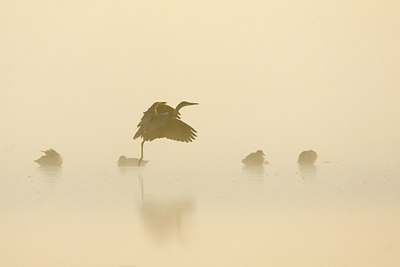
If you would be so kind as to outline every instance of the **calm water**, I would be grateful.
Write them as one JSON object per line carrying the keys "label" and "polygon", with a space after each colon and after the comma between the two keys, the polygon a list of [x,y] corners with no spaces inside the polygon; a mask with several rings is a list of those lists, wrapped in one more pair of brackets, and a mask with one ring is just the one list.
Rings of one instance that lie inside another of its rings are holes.
{"label": "calm water", "polygon": [[150,162],[148,167],[141,169],[119,169],[111,164],[64,167],[60,170],[36,168],[21,169],[11,165],[2,166],[0,184],[0,266],[400,266],[400,178],[398,169],[371,166],[367,168],[353,167],[344,163],[320,163],[314,168],[302,170],[295,164],[284,166],[268,165],[264,169],[248,170],[239,165],[234,167],[201,164],[194,166],[179,166],[178,170],[170,166],[158,166]]}

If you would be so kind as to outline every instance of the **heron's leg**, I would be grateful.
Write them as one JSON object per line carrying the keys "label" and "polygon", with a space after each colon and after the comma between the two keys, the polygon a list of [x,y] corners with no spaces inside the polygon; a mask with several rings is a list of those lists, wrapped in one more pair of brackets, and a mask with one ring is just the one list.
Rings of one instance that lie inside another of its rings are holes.
{"label": "heron's leg", "polygon": [[141,203],[143,207],[144,195],[144,186],[143,179],[140,174],[139,172],[139,176],[141,188]]}
{"label": "heron's leg", "polygon": [[145,140],[143,140],[141,144],[141,156],[139,160],[139,166],[140,168],[141,164],[143,157],[143,147]]}

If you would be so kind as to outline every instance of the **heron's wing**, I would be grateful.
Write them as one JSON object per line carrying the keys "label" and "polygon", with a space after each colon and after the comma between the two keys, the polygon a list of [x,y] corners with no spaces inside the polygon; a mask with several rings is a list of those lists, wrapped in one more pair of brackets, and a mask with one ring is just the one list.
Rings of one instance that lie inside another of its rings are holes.
{"label": "heron's wing", "polygon": [[150,108],[146,111],[144,112],[145,116],[147,114],[154,114],[156,113],[156,109],[159,104],[159,103],[163,103],[161,102],[154,102]]}
{"label": "heron's wing", "polygon": [[133,138],[134,139],[136,139],[140,137],[143,137],[143,135],[148,127],[148,126],[153,118],[157,115],[156,110],[156,109],[160,102],[154,102],[150,108],[146,111],[142,114],[144,114],[141,119],[138,125],[136,126],[139,128]]}
{"label": "heron's wing", "polygon": [[143,140],[147,141],[151,141],[158,138],[166,138],[177,141],[186,142],[191,142],[195,139],[197,131],[179,119],[171,118],[167,116],[161,116],[159,115],[151,119],[149,125],[144,125],[139,128],[134,138],[143,137]]}
{"label": "heron's wing", "polygon": [[192,142],[196,137],[196,130],[184,122],[178,119],[169,119],[168,123],[163,127],[162,128],[163,137],[165,137],[172,140],[184,142]]}
{"label": "heron's wing", "polygon": [[179,114],[172,116],[174,109],[167,105],[165,105],[165,102],[155,102],[144,114],[141,120],[138,125],[139,128],[136,133],[133,139],[137,138],[142,137],[144,141],[151,141],[158,138],[166,138],[178,141],[186,142],[190,142],[194,140],[196,136],[196,131],[191,127],[179,119]]}
{"label": "heron's wing", "polygon": [[137,126],[139,127],[143,125],[146,125],[151,118],[157,114],[156,111],[157,106],[162,102],[155,102],[148,110],[143,113],[144,114],[141,119],[141,120]]}
{"label": "heron's wing", "polygon": [[142,122],[144,123],[139,126],[139,128],[134,137],[134,139],[141,137],[146,141],[150,141],[155,139],[164,137],[163,134],[163,130],[161,129],[167,125],[169,118],[170,117],[166,114],[150,114],[152,115],[147,115],[147,117],[143,119],[142,118],[141,124]]}
{"label": "heron's wing", "polygon": [[157,112],[160,114],[165,113],[169,114],[173,114],[175,109],[170,106],[165,104],[162,104],[157,107]]}

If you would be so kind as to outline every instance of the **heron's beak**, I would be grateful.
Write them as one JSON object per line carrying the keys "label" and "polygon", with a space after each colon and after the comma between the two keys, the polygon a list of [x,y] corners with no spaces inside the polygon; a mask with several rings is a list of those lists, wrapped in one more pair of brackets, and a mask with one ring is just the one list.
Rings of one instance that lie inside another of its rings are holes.
{"label": "heron's beak", "polygon": [[198,105],[200,103],[188,103],[188,105]]}

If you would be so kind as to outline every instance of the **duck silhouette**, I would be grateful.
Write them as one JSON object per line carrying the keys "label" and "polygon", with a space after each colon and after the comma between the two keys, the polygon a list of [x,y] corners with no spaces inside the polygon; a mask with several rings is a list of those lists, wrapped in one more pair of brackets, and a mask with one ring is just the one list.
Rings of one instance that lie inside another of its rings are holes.
{"label": "duck silhouette", "polygon": [[260,166],[269,162],[265,161],[265,155],[263,151],[261,150],[257,150],[257,151],[248,155],[243,159],[242,158],[242,163],[247,166]]}
{"label": "duck silhouette", "polygon": [[[139,159],[135,158],[127,158],[127,157],[123,155],[119,157],[118,164],[119,167],[139,167]],[[148,162],[147,160],[142,160],[140,166],[145,166]]]}
{"label": "duck silhouette", "polygon": [[38,159],[33,161],[35,162],[42,166],[61,167],[63,160],[60,154],[53,149],[47,149],[49,150],[42,151],[45,155],[42,156]]}
{"label": "duck silhouette", "polygon": [[307,150],[309,151],[305,151],[301,152],[298,158],[298,163],[301,165],[310,165],[314,164],[317,158],[317,154],[316,152],[312,150]]}

